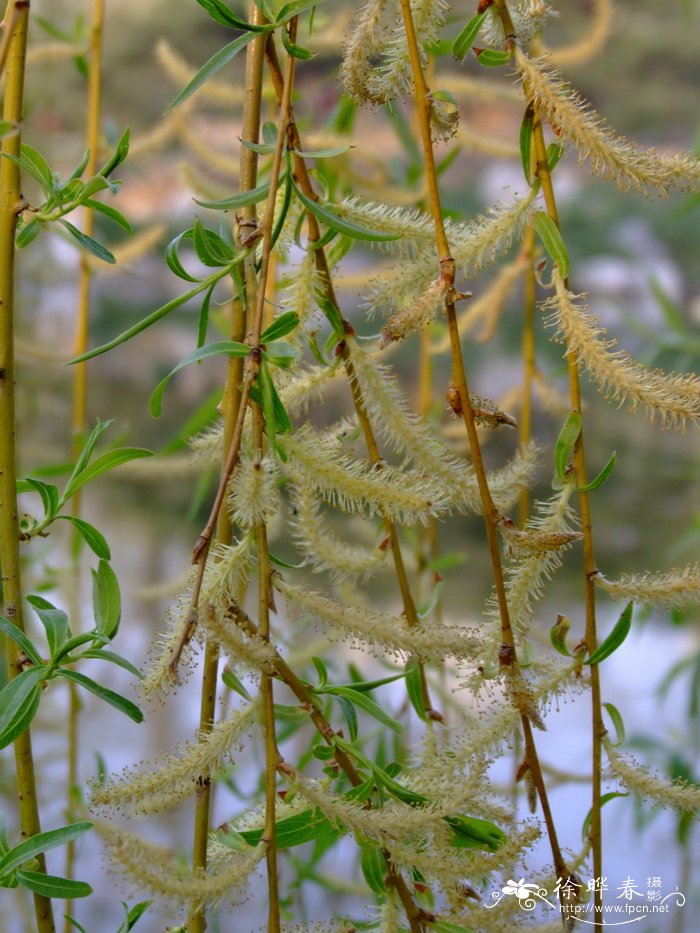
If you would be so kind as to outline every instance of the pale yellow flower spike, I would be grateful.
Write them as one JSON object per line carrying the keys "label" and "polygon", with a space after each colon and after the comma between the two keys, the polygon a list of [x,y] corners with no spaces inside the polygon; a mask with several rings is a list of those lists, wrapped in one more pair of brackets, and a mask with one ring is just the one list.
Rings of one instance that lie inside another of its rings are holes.
{"label": "pale yellow flower spike", "polygon": [[593,173],[611,178],[622,190],[633,189],[645,195],[653,190],[665,197],[674,186],[685,190],[695,188],[700,180],[700,161],[688,154],[671,155],[648,149],[615,134],[602,117],[596,113],[582,97],[549,68],[547,59],[532,60],[516,46],[515,61],[528,94],[532,96],[561,139],[571,141],[578,151],[580,160],[589,160]]}
{"label": "pale yellow flower spike", "polygon": [[568,290],[557,267],[552,271],[557,296],[544,303],[544,309],[550,313],[547,323],[557,327],[559,338],[566,344],[568,352],[573,352],[607,397],[628,405],[633,412],[639,406],[643,406],[650,421],[658,415],[662,427],[684,429],[688,421],[694,424],[700,421],[700,378],[692,374],[667,373],[659,369],[653,370],[634,360],[623,350],[614,350],[617,344],[616,340],[604,338],[606,331],[584,305],[576,304],[577,297]]}
{"label": "pale yellow flower spike", "polygon": [[700,603],[700,564],[696,563],[664,573],[623,574],[618,580],[610,581],[600,574],[595,577],[595,582],[615,599],[629,600],[663,609],[676,608]]}
{"label": "pale yellow flower spike", "polygon": [[[197,69],[175,50],[167,40],[160,38],[156,45],[154,53],[158,63],[177,88],[184,87],[194,76]],[[199,101],[221,106],[227,108],[241,104],[245,95],[245,89],[242,84],[236,85],[224,82],[219,79],[210,79],[195,93]]]}
{"label": "pale yellow flower spike", "polygon": [[228,850],[225,856],[220,854],[214,871],[193,873],[168,851],[124,830],[100,823],[95,826],[108,849],[111,859],[121,871],[138,884],[140,890],[154,894],[176,903],[215,906],[224,898],[240,892],[257,865],[265,857],[266,845],[262,843],[243,852]]}
{"label": "pale yellow flower spike", "polygon": [[198,741],[188,742],[179,749],[177,755],[168,756],[154,768],[143,767],[131,771],[127,770],[120,776],[95,789],[90,800],[91,807],[118,809],[127,809],[136,814],[154,813],[171,808],[184,799],[194,794],[201,776],[207,776],[218,767],[231,748],[255,722],[258,715],[259,697],[250,705],[215,724],[211,732],[202,735]]}
{"label": "pale yellow flower spike", "polygon": [[638,795],[644,800],[653,802],[663,807],[670,807],[690,813],[700,810],[700,786],[682,781],[670,781],[655,775],[645,770],[632,756],[619,754],[608,738],[603,739],[609,763],[608,770],[610,775],[620,781],[626,789]]}

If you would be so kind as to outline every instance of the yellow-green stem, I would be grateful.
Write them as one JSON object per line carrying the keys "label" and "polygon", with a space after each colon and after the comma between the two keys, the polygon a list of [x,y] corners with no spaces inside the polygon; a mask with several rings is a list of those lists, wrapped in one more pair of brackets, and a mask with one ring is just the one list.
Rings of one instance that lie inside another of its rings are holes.
{"label": "yellow-green stem", "polygon": [[[24,630],[19,555],[19,533],[16,492],[16,434],[14,352],[14,295],[15,251],[14,240],[18,214],[23,207],[19,167],[8,158],[0,161],[0,563],[2,578],[4,616],[20,629]],[[7,53],[3,120],[20,127],[22,117],[29,2],[17,0],[13,9],[8,9],[8,25],[12,30]],[[26,730],[13,742],[18,790],[20,833],[23,840],[41,832],[30,730]],[[50,898],[34,894],[34,905],[38,933],[53,933],[55,928]],[[13,641],[6,639],[6,652],[9,677],[17,676],[23,668],[23,661]],[[18,134],[2,140],[2,152],[18,156],[21,138]],[[39,870],[45,872],[45,858],[37,858]]]}
{"label": "yellow-green stem", "polygon": [[[411,8],[409,0],[400,0],[406,35],[424,151],[424,165],[431,211],[434,220],[436,244],[441,271],[441,278],[446,286],[445,310],[447,318],[452,356],[451,376],[453,389],[457,392],[462,416],[469,441],[480,496],[501,624],[501,647],[500,658],[507,677],[518,676],[515,643],[510,619],[497,531],[497,524],[501,516],[495,505],[489,488],[478,436],[462,353],[454,302],[455,263],[451,255],[442,215],[442,209],[430,127],[430,94],[424,76]],[[559,873],[566,871],[566,864],[563,858],[551,814],[544,782],[528,715],[521,709],[521,718],[529,767],[539,794],[548,831],[555,869]]]}
{"label": "yellow-green stem", "polygon": [[[601,786],[602,782],[602,741],[606,730],[602,716],[602,703],[599,665],[592,665],[590,670],[591,690],[592,744],[592,808],[589,835],[593,856],[593,871],[596,878],[603,877],[602,820]],[[583,562],[586,623],[585,640],[588,651],[592,653],[596,648],[598,643],[594,578],[596,573],[596,566],[589,495],[585,492],[579,492],[579,505],[583,538]],[[551,174],[549,168],[541,117],[536,107],[533,128],[538,177],[541,183],[549,216],[559,227],[559,219]],[[582,415],[580,376],[577,358],[570,349],[566,354],[572,409]],[[573,453],[573,461],[577,487],[584,487],[587,482],[584,430],[582,425]],[[594,893],[594,903],[597,915],[602,914],[603,900],[602,891],[598,885]]]}
{"label": "yellow-green stem", "polygon": [[[102,87],[102,45],[104,22],[104,0],[93,0],[90,41],[87,101],[86,144],[89,154],[85,170],[88,178],[94,176],[98,169],[100,134]],[[69,682],[67,813],[71,814],[75,808],[79,782],[79,737],[78,722],[81,706],[76,684]],[[74,358],[83,355],[88,348],[90,300],[92,271],[87,255],[81,252],[79,280],[79,290],[74,347]],[[74,366],[72,432],[72,453],[74,458],[78,456],[80,441],[87,430],[87,363],[79,363]],[[71,569],[71,623],[74,632],[81,632],[80,599],[81,567],[79,557],[74,556]],[[66,847],[65,877],[73,878],[75,855],[75,841],[71,840]],[[91,237],[94,231],[94,212],[86,207],[84,215],[83,231]],[[82,511],[82,497],[80,489],[72,499],[72,515],[80,518]],[[73,904],[70,900],[66,902],[66,915],[72,915]],[[67,933],[74,927],[67,920],[63,929]],[[73,536],[79,535],[76,529]]]}
{"label": "yellow-green stem", "polygon": [[[524,314],[522,344],[523,370],[522,392],[519,422],[518,420],[519,440],[523,446],[530,442],[532,434],[532,399],[535,370],[535,325],[536,303],[536,281],[534,268],[536,236],[534,226],[530,225],[526,231],[523,247],[527,260],[524,279]],[[519,498],[519,523],[523,528],[529,517],[530,503],[529,489],[522,488]]]}
{"label": "yellow-green stem", "polygon": [[[243,360],[232,358],[229,362],[222,406],[224,425],[223,450],[235,450],[235,457],[229,469],[228,458],[222,469],[220,488],[225,491],[232,470],[238,456],[252,379],[243,378]],[[253,143],[258,142],[259,134],[265,37],[261,36],[249,44],[246,62],[246,101],[243,121],[242,138]],[[212,798],[211,778],[208,774],[197,789],[195,805],[195,826],[192,864],[194,869],[205,870],[207,863],[207,848]],[[214,727],[219,660],[219,648],[209,639],[205,651],[200,711],[200,734],[204,735]],[[257,185],[257,154],[246,147],[241,148],[240,190],[249,190]],[[231,543],[232,527],[228,511],[221,507],[224,498],[222,493],[216,513],[209,519],[215,523],[217,540],[223,544]],[[232,306],[231,339],[242,342],[247,331],[247,310],[235,299]],[[206,928],[206,909],[202,906],[191,911],[188,921],[188,933],[202,933]],[[209,549],[208,540],[198,568],[200,587]],[[262,22],[262,15],[252,3],[249,12],[252,22]],[[179,656],[177,651],[172,663],[176,669]],[[255,215],[253,207],[248,220],[254,223]],[[193,609],[195,613],[198,588],[196,588]]]}

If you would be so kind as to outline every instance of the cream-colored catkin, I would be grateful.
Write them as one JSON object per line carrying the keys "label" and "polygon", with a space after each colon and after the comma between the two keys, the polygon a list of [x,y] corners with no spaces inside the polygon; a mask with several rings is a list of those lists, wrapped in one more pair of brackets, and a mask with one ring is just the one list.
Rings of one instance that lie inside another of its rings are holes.
{"label": "cream-colored catkin", "polygon": [[311,491],[308,485],[302,481],[294,484],[291,491],[293,507],[291,519],[292,535],[297,546],[315,572],[328,572],[333,579],[354,579],[361,576],[365,579],[385,562],[386,550],[378,546],[372,549],[349,543],[342,539],[331,530],[323,515],[321,504]]}
{"label": "cream-colored catkin", "polygon": [[325,625],[334,636],[340,639],[351,639],[382,655],[389,654],[402,659],[411,656],[424,660],[452,657],[467,660],[473,660],[481,655],[483,644],[481,636],[476,629],[442,624],[436,627],[433,623],[410,627],[404,618],[383,612],[341,602],[327,595],[298,587],[279,579],[275,584],[285,597],[291,610],[298,615],[313,619]]}
{"label": "cream-colored catkin", "polygon": [[636,574],[624,574],[617,580],[609,580],[599,572],[595,577],[595,582],[615,599],[630,600],[661,609],[679,608],[700,603],[700,562],[666,572],[648,572]]}
{"label": "cream-colored catkin", "polygon": [[[156,44],[154,52],[156,60],[176,88],[183,88],[195,75],[198,69],[189,62],[164,38],[160,38]],[[204,83],[195,93],[199,102],[227,108],[234,107],[241,104],[244,99],[245,91],[244,86],[226,82],[215,78]]]}
{"label": "cream-colored catkin", "polygon": [[418,299],[405,307],[394,312],[388,319],[381,329],[382,337],[385,342],[398,341],[404,339],[411,334],[420,331],[432,321],[442,307],[446,289],[445,283],[439,280],[433,280],[428,285]]}
{"label": "cream-colored catkin", "polygon": [[232,518],[237,524],[246,529],[254,527],[257,523],[268,523],[282,505],[278,486],[279,474],[275,459],[269,452],[263,458],[243,456],[232,475],[228,489],[228,502]]}
{"label": "cream-colored catkin", "polygon": [[119,777],[109,779],[106,784],[96,786],[90,798],[90,807],[125,810],[142,815],[172,808],[184,799],[194,794],[200,781],[218,767],[234,745],[255,724],[259,710],[259,699],[256,699],[246,707],[215,723],[211,731],[200,736],[198,741],[185,743],[175,755],[168,755],[158,762],[156,767],[143,766],[133,770],[127,770]]}
{"label": "cream-colored catkin", "polygon": [[102,823],[96,823],[96,828],[116,869],[143,893],[147,892],[174,903],[197,908],[201,906],[213,907],[226,898],[240,896],[249,877],[266,854],[266,845],[262,843],[244,852],[230,850],[217,860],[216,870],[205,872],[193,872],[167,850],[125,830]]}
{"label": "cream-colored catkin", "polygon": [[653,422],[657,415],[663,428],[685,429],[686,423],[697,424],[700,420],[700,378],[693,374],[668,373],[659,369],[652,369],[631,358],[624,350],[615,350],[617,341],[605,337],[606,332],[594,315],[567,288],[561,273],[555,265],[552,274],[557,295],[544,303],[543,308],[548,313],[547,324],[557,327],[557,337],[567,345],[567,352],[573,353],[607,397],[627,405],[633,411],[639,406],[643,407],[649,420]]}
{"label": "cream-colored catkin", "polygon": [[532,98],[563,141],[570,141],[578,151],[581,160],[588,160],[594,173],[611,179],[623,190],[632,189],[644,194],[654,191],[666,196],[673,187],[685,190],[696,188],[700,179],[700,161],[688,154],[671,155],[648,149],[615,134],[608,124],[569,86],[550,68],[547,58],[534,60],[516,47],[514,55],[527,95]]}
{"label": "cream-colored catkin", "polygon": [[608,739],[603,739],[608,760],[608,774],[621,782],[624,787],[644,800],[663,807],[672,807],[679,810],[691,813],[700,809],[700,786],[679,780],[673,782],[655,775],[648,771],[630,755],[620,755]]}

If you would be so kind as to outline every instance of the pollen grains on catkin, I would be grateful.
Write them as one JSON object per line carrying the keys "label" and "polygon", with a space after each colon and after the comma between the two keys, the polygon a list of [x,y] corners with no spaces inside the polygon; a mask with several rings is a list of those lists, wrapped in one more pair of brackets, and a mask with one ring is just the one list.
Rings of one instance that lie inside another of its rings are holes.
{"label": "pollen grains on catkin", "polygon": [[139,890],[181,905],[199,907],[214,907],[224,899],[240,895],[250,875],[265,855],[267,846],[262,843],[243,852],[230,850],[217,851],[217,858],[206,872],[192,872],[168,851],[122,829],[96,822],[96,828],[105,845],[112,864]]}
{"label": "pollen grains on catkin", "polygon": [[303,427],[295,435],[285,437],[285,447],[290,459],[283,469],[293,480],[299,476],[316,494],[344,511],[373,515],[388,515],[392,520],[405,524],[425,523],[430,518],[446,511],[446,501],[444,493],[435,481],[416,471],[402,471],[388,465],[376,470],[369,462],[355,460],[324,445],[318,434],[309,427]]}
{"label": "pollen grains on catkin", "polygon": [[244,528],[251,528],[260,523],[267,523],[278,511],[281,505],[278,483],[279,474],[274,457],[269,452],[263,458],[242,456],[232,475],[228,489],[228,502],[232,518],[237,524]]}
{"label": "pollen grains on catkin", "polygon": [[[369,0],[359,11],[345,47],[340,76],[348,95],[358,103],[383,104],[409,92],[411,87],[411,68],[404,24],[397,0]],[[411,0],[411,7],[416,33],[420,38],[422,58],[425,65],[426,57],[422,49],[437,41],[448,8],[445,0]]]}
{"label": "pollen grains on catkin", "polygon": [[615,350],[617,341],[605,338],[606,331],[584,305],[576,302],[580,298],[568,290],[556,266],[552,272],[556,295],[545,302],[543,308],[548,314],[546,324],[557,327],[557,338],[566,345],[568,353],[574,353],[581,364],[607,397],[627,405],[633,412],[639,406],[643,406],[648,420],[653,421],[658,414],[662,428],[685,429],[686,421],[696,425],[700,420],[700,378],[693,374],[668,373],[659,369],[652,369],[633,359],[624,350]]}
{"label": "pollen grains on catkin", "polygon": [[[526,45],[539,36],[547,19],[555,14],[551,7],[542,0],[517,0],[508,4],[508,8],[513,24],[515,35],[520,43]],[[495,4],[490,6],[488,14],[482,26],[480,35],[485,45],[489,47],[502,49],[506,48],[506,38],[502,21]]]}
{"label": "pollen grains on catkin", "polygon": [[386,551],[378,546],[372,549],[349,543],[343,540],[332,531],[324,517],[321,503],[304,481],[300,480],[292,485],[291,494],[294,510],[291,519],[292,537],[314,572],[329,572],[333,580],[361,578],[366,579],[385,562]]}
{"label": "pollen grains on catkin", "polygon": [[638,603],[662,609],[678,608],[700,603],[700,564],[696,563],[666,572],[648,572],[636,574],[623,574],[618,580],[610,581],[599,572],[595,577],[595,583],[616,599],[633,600]]}
{"label": "pollen grains on catkin", "polygon": [[201,779],[219,767],[224,757],[241,738],[257,721],[260,700],[255,699],[252,703],[214,724],[211,731],[200,735],[197,741],[187,742],[179,748],[176,755],[169,755],[157,762],[157,767],[142,766],[132,770],[125,770],[121,776],[110,778],[105,784],[96,786],[90,800],[90,807],[124,810],[140,815],[158,812],[172,808],[182,800],[194,794]]}
{"label": "pollen grains on catkin", "polygon": [[302,616],[309,617],[326,626],[330,634],[339,639],[351,637],[381,657],[388,654],[401,659],[412,656],[424,661],[452,657],[465,660],[478,658],[483,650],[483,639],[477,630],[442,624],[438,626],[409,626],[405,619],[383,612],[341,602],[327,595],[301,588],[279,579],[274,583],[286,599],[290,611]]}
{"label": "pollen grains on catkin", "polygon": [[[535,514],[520,533],[502,524],[498,526],[503,533],[511,554],[506,567],[506,592],[512,626],[523,632],[527,631],[532,619],[534,602],[542,598],[544,591],[544,584],[561,565],[562,561],[561,555],[580,535],[573,527],[576,521],[575,514],[568,503],[574,487],[567,483],[558,494],[547,501],[536,503]],[[489,618],[500,625],[500,611],[496,595],[492,594],[487,601],[486,611]]]}
{"label": "pollen grains on catkin", "polygon": [[681,780],[671,782],[652,774],[642,766],[630,755],[620,755],[609,740],[603,739],[608,760],[607,775],[620,781],[624,787],[644,800],[663,807],[672,807],[678,810],[691,813],[700,809],[700,786]]}
{"label": "pollen grains on catkin", "polygon": [[622,190],[632,189],[644,194],[654,190],[665,197],[673,187],[688,189],[697,187],[700,177],[700,162],[690,154],[671,155],[645,148],[623,137],[617,136],[601,116],[596,113],[582,97],[549,68],[547,58],[534,60],[516,47],[515,60],[528,96],[533,99],[562,141],[570,141],[578,151],[581,161],[588,160],[594,174],[610,178]]}

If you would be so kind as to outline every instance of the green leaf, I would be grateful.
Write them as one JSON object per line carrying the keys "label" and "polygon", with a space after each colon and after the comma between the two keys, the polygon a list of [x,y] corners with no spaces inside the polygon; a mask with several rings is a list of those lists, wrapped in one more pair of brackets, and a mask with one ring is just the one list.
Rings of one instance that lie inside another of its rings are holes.
{"label": "green leaf", "polygon": [[42,872],[23,870],[18,870],[15,875],[16,879],[25,887],[34,893],[49,898],[70,899],[89,896],[93,891],[92,887],[85,882],[46,874]]}
{"label": "green leaf", "polygon": [[23,224],[19,229],[16,237],[15,244],[18,249],[22,249],[27,247],[36,239],[43,229],[43,224],[41,221],[34,219],[27,224]]}
{"label": "green leaf", "polygon": [[387,888],[386,883],[386,877],[389,873],[389,869],[384,856],[378,847],[374,846],[362,846],[360,854],[360,866],[366,882],[370,889],[376,894],[380,895],[386,893]]}
{"label": "green leaf", "polygon": [[97,423],[90,433],[77,459],[72,471],[69,483],[83,471],[89,462],[91,458],[97,443],[101,435],[105,432],[112,422],[108,421],[103,422],[98,419]]}
{"label": "green leaf", "polygon": [[420,805],[428,802],[428,798],[420,794],[401,784],[390,777],[385,770],[376,765],[372,762],[368,762],[371,770],[378,783],[391,794],[406,803],[412,805]]}
{"label": "green leaf", "polygon": [[[47,668],[42,665],[26,669],[7,683],[0,693],[0,749],[9,745],[28,728],[38,709],[41,692],[40,684],[46,677]],[[3,864],[0,859],[0,869]]]}
{"label": "green leaf", "polygon": [[341,313],[336,304],[328,299],[321,298],[319,302],[320,307],[330,324],[336,336],[341,339],[345,336],[345,331],[343,318]]}
{"label": "green leaf", "polygon": [[346,696],[338,695],[336,698],[340,706],[343,717],[348,728],[349,740],[354,742],[358,737],[358,722],[356,710],[351,701]]}
{"label": "green leaf", "polygon": [[24,166],[40,185],[47,194],[51,194],[54,190],[55,186],[55,181],[54,174],[44,156],[37,150],[26,144],[22,144],[20,151],[20,159]]}
{"label": "green leaf", "polygon": [[51,656],[53,657],[65,642],[72,637],[72,633],[67,614],[62,610],[56,608],[41,597],[28,595],[27,600],[33,607],[45,630]]}
{"label": "green leaf", "polygon": [[418,612],[418,618],[423,619],[429,617],[439,603],[444,585],[444,581],[440,578],[434,587],[429,600],[421,606]]}
{"label": "green leaf", "polygon": [[328,671],[325,662],[320,657],[312,656],[311,660],[318,674],[318,688],[324,687],[328,682]]}
{"label": "green leaf", "polygon": [[521,160],[524,172],[528,185],[532,186],[533,181],[532,176],[532,144],[534,120],[534,105],[530,102],[527,107],[521,124],[519,140]]}
{"label": "green leaf", "polygon": [[9,136],[16,135],[18,131],[18,126],[8,121],[0,120],[0,138],[6,138]]}
{"label": "green leaf", "polygon": [[116,933],[129,933],[140,919],[152,905],[153,901],[149,900],[139,903],[129,910],[124,902],[122,902],[126,915],[125,919]]}
{"label": "green leaf", "polygon": [[616,452],[614,451],[606,464],[594,480],[581,487],[577,487],[577,491],[586,493],[594,491],[603,485],[612,473],[616,465]]}
{"label": "green leaf", "polygon": [[130,130],[128,127],[121,136],[113,153],[107,160],[97,173],[107,179],[117,167],[124,162],[128,154],[130,139]]}
{"label": "green leaf", "polygon": [[611,703],[603,703],[602,706],[606,709],[616,731],[616,739],[612,744],[615,746],[619,746],[623,744],[625,740],[625,728],[622,716],[616,706]]}
{"label": "green leaf", "polygon": [[258,32],[267,32],[273,28],[269,25],[259,25],[248,22],[235,14],[220,0],[197,0],[200,6],[205,9],[211,18],[216,22],[230,28],[246,30],[254,33]]}
{"label": "green leaf", "polygon": [[83,206],[91,209],[104,215],[113,221],[130,235],[134,234],[133,228],[128,220],[120,211],[109,205],[91,198],[82,201]]}
{"label": "green leaf", "polygon": [[512,56],[510,52],[484,48],[486,49],[475,50],[478,62],[485,67],[499,67],[507,64],[512,60]]}
{"label": "green leaf", "polygon": [[25,486],[39,494],[41,498],[44,509],[44,519],[49,521],[54,518],[59,507],[59,491],[57,486],[53,484],[48,484],[30,477],[27,477],[24,481]]}
{"label": "green leaf", "polygon": [[195,203],[204,208],[214,210],[227,210],[256,204],[263,200],[268,196],[270,188],[270,183],[266,182],[254,188],[245,190],[229,198],[222,199],[215,201],[202,201],[195,199]]}
{"label": "green leaf", "polygon": [[299,315],[295,312],[291,311],[282,314],[272,322],[261,335],[260,340],[261,344],[267,344],[281,339],[294,330],[299,324]]}
{"label": "green leaf", "polygon": [[[593,807],[590,808],[582,824],[582,840],[586,843],[590,830],[592,821]],[[629,796],[627,792],[619,792],[615,791],[602,794],[600,800],[600,804],[601,808],[611,800],[616,798]]]}
{"label": "green leaf", "polygon": [[552,261],[556,263],[563,278],[569,275],[570,266],[568,253],[559,229],[557,225],[551,217],[543,211],[536,211],[534,221],[535,227],[545,249]]}
{"label": "green leaf", "polygon": [[560,143],[551,143],[547,148],[547,163],[550,174],[553,172],[564,153],[564,146]]}
{"label": "green leaf", "polygon": [[28,861],[49,850],[66,844],[92,828],[93,824],[88,821],[81,821],[61,827],[59,829],[38,833],[15,846],[10,851],[0,859],[0,876],[9,873],[19,868]]}
{"label": "green leaf", "polygon": [[[283,819],[277,822],[275,826],[275,835],[277,848],[289,848],[309,842],[330,833],[337,837],[340,833],[321,812],[318,808],[312,808]],[[250,847],[259,844],[263,832],[262,828],[254,830],[242,831],[235,834],[242,838]],[[217,836],[222,842],[226,843],[227,832]]]}
{"label": "green leaf", "polygon": [[103,246],[92,237],[82,232],[67,220],[62,219],[58,221],[78,243],[81,247],[103,261],[111,264],[115,264],[116,260],[114,256],[107,248]]}
{"label": "green leaf", "polygon": [[562,486],[566,481],[566,475],[573,453],[576,442],[581,432],[582,420],[579,412],[572,410],[569,414],[555,442],[555,471],[556,481]]}
{"label": "green leaf", "polygon": [[250,351],[250,347],[236,341],[220,341],[196,349],[184,358],[173,368],[155,388],[149,400],[149,409],[153,417],[160,417],[162,409],[162,401],[165,390],[169,382],[175,374],[188,365],[218,355],[224,355],[238,357],[247,357]]}
{"label": "green leaf", "polygon": [[398,733],[403,731],[403,726],[391,716],[369,696],[350,687],[328,685],[323,687],[315,688],[313,692],[320,694],[328,694],[333,696],[344,697],[354,705],[393,731]]}
{"label": "green leaf", "polygon": [[337,233],[344,235],[356,240],[371,242],[388,242],[400,239],[400,234],[388,234],[362,227],[344,219],[310,198],[294,183],[295,192],[302,203],[310,213],[314,215],[316,219]]}
{"label": "green leaf", "polygon": [[419,663],[415,658],[411,658],[406,664],[405,669],[405,679],[407,692],[411,703],[414,709],[421,720],[426,721],[427,715],[424,703],[422,687],[422,682]]}
{"label": "green leaf", "polygon": [[455,835],[451,843],[458,848],[480,848],[495,852],[503,845],[507,837],[501,829],[489,821],[473,817],[457,816],[459,817],[443,817],[444,821],[449,825]]}
{"label": "green leaf", "polygon": [[244,48],[255,38],[257,32],[247,31],[213,55],[202,67],[168,106],[163,114],[166,115],[174,108],[186,100],[193,94],[215,74],[231,61]]}
{"label": "green leaf", "polygon": [[76,529],[83,539],[97,556],[105,560],[111,560],[111,555],[109,545],[106,539],[96,527],[83,519],[73,515],[62,515],[57,518],[69,521]]}
{"label": "green leaf", "polygon": [[[64,642],[53,658],[54,664],[61,664],[65,658],[78,648],[85,644],[98,645],[104,645],[109,643],[109,639],[105,636],[94,630],[75,635]],[[70,659],[71,663],[77,659],[75,657]],[[55,671],[51,676],[56,676]]]}
{"label": "green leaf", "polygon": [[24,632],[16,625],[4,616],[0,616],[0,632],[2,632],[16,643],[22,653],[36,665],[42,665],[42,659],[39,653]]}
{"label": "green leaf", "polygon": [[55,673],[76,683],[89,691],[130,718],[138,724],[143,721],[143,715],[139,708],[131,701],[99,684],[93,680],[78,672],[62,668]]}
{"label": "green leaf", "polygon": [[305,159],[322,159],[335,157],[344,154],[352,148],[351,144],[341,146],[315,150],[293,150],[295,154]]}
{"label": "green leaf", "polygon": [[115,573],[107,559],[100,559],[97,570],[92,570],[92,595],[95,624],[97,632],[111,640],[117,633],[121,617],[121,597],[119,584]]}
{"label": "green leaf", "polygon": [[631,600],[624,609],[610,634],[598,647],[584,663],[591,665],[597,664],[609,657],[625,640],[629,632],[631,627],[634,604]]}
{"label": "green leaf", "polygon": [[298,60],[305,61],[311,60],[314,57],[312,52],[308,49],[290,41],[287,31],[288,30],[282,29],[281,34],[282,42],[285,49],[290,56]]}
{"label": "green leaf", "polygon": [[179,249],[182,241],[191,231],[183,231],[169,242],[165,250],[165,259],[168,266],[175,275],[184,280],[192,282],[200,282],[201,280],[192,276],[186,271],[179,258]]}
{"label": "green leaf", "polygon": [[250,693],[235,673],[230,668],[226,668],[222,674],[222,681],[227,687],[247,700],[251,699]]}
{"label": "green leaf", "polygon": [[152,452],[143,448],[117,448],[106,452],[89,464],[76,476],[72,477],[63,494],[63,501],[68,500],[75,492],[100,475],[125,463],[133,460],[152,456]]}
{"label": "green leaf", "polygon": [[472,17],[460,32],[452,46],[452,54],[457,61],[462,61],[472,46],[480,30],[488,11],[484,11]]}
{"label": "green leaf", "polygon": [[566,640],[570,627],[570,621],[565,615],[558,614],[556,623],[550,630],[550,641],[555,650],[562,655],[566,657],[572,657],[571,653],[567,647]]}
{"label": "green leaf", "polygon": [[234,250],[215,232],[204,227],[197,218],[191,232],[194,247],[198,258],[205,266],[216,268],[224,266],[230,266],[235,256]]}
{"label": "green leaf", "polygon": [[307,10],[314,8],[324,1],[322,0],[294,0],[283,5],[278,14],[274,25],[277,27],[287,22],[295,16],[299,15]]}
{"label": "green leaf", "polygon": [[97,649],[90,649],[80,654],[80,659],[90,659],[105,660],[114,664],[122,668],[135,676],[139,679],[143,679],[143,674],[138,668],[120,654],[106,649],[99,648]]}
{"label": "green leaf", "polygon": [[79,356],[69,361],[69,365],[84,362],[102,354],[126,342],[148,328],[175,309],[179,307],[223,277],[228,270],[223,270],[199,282],[197,286],[163,305],[145,318],[110,341]]}

